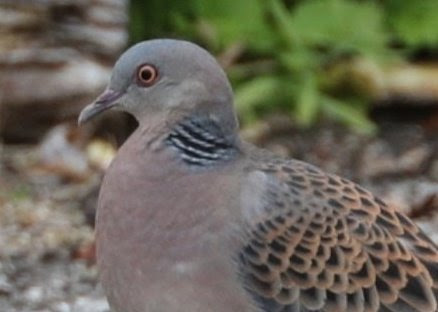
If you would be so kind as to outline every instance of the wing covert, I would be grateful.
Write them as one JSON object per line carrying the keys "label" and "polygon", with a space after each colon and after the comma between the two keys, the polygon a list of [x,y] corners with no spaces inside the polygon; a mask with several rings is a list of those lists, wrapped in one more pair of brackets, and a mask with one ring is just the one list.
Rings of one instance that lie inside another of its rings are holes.
{"label": "wing covert", "polygon": [[406,311],[437,312],[436,292],[438,287],[438,249],[410,219],[354,183],[334,175],[329,175],[310,165],[294,160],[265,163],[248,175],[247,196],[254,190],[252,197],[242,208],[245,221],[245,245],[241,252],[241,268],[247,289],[261,306],[263,311],[334,311],[339,312]]}

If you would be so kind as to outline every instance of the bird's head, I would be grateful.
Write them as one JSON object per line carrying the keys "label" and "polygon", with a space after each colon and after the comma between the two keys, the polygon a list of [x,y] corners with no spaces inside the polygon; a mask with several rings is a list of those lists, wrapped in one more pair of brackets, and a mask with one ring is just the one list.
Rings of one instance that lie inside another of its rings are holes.
{"label": "bird's head", "polygon": [[[223,123],[236,123],[232,103],[232,91],[226,75],[214,58],[204,49],[192,43],[180,40],[164,39],[157,39],[138,43],[124,52],[115,64],[108,87],[95,101],[83,109],[79,117],[79,124],[84,123],[100,113],[109,109],[121,110],[130,113],[141,123],[143,119],[149,119],[157,115],[170,115],[189,116],[193,114],[207,114]],[[163,122],[168,118],[164,117]]]}

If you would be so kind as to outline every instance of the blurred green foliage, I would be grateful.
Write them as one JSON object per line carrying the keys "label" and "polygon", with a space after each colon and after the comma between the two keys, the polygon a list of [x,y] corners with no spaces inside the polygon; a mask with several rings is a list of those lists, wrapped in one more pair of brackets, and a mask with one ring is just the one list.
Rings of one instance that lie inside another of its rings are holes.
{"label": "blurred green foliage", "polygon": [[361,92],[345,83],[351,71],[345,69],[351,61],[360,57],[382,65],[407,58],[411,52],[424,47],[436,49],[438,45],[438,0],[405,0],[300,0],[223,0],[219,1],[199,0],[131,0],[131,40],[135,42],[149,38],[174,37],[196,41],[217,55],[225,66],[235,88],[237,108],[243,121],[249,122],[273,110],[280,110],[292,115],[299,125],[309,126],[322,117],[329,117],[342,122],[361,132],[374,132],[375,126],[367,117],[370,92]]}

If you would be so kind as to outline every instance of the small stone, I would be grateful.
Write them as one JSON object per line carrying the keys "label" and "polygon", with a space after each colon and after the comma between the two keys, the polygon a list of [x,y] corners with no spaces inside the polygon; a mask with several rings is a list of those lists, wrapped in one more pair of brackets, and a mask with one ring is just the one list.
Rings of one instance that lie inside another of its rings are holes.
{"label": "small stone", "polygon": [[24,295],[25,301],[31,302],[34,303],[38,303],[42,301],[44,296],[43,297],[44,291],[43,293],[43,288],[39,286],[33,286],[31,287],[25,291]]}
{"label": "small stone", "polygon": [[101,298],[100,298],[78,297],[74,303],[72,312],[87,312],[91,311],[98,312],[108,312],[109,310],[109,306],[106,300]]}

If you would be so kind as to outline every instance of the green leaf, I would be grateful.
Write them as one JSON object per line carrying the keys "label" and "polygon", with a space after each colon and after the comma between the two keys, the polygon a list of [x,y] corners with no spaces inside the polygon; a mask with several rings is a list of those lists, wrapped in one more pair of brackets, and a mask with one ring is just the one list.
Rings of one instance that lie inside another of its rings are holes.
{"label": "green leaf", "polygon": [[274,76],[262,76],[251,80],[239,86],[235,93],[235,104],[240,116],[246,121],[250,121],[255,118],[255,113],[254,109],[257,105],[265,103],[266,104],[273,105],[281,87],[281,80]]}
{"label": "green leaf", "polygon": [[288,52],[279,54],[279,61],[286,69],[292,73],[297,72],[306,72],[310,70],[317,70],[320,65],[321,57],[317,51],[300,46],[295,48]]}
{"label": "green leaf", "polygon": [[302,85],[300,87],[300,93],[298,94],[295,112],[295,116],[299,124],[306,127],[311,125],[315,120],[317,116],[319,109],[319,92],[317,88],[316,80],[312,72],[305,75]]}
{"label": "green leaf", "polygon": [[192,8],[189,2],[188,6],[186,1],[176,0],[168,0],[164,1],[160,0],[150,0],[146,1],[142,0],[130,0],[129,11],[130,15],[129,22],[130,39],[132,42],[136,42],[147,39],[147,38],[165,36],[174,31],[174,25],[173,20],[176,13],[181,16],[192,15]]}
{"label": "green leaf", "polygon": [[227,46],[237,41],[240,41],[251,44],[253,49],[265,50],[269,50],[272,46],[274,36],[272,36],[270,29],[266,24],[265,17],[264,7],[261,0],[227,0],[215,1],[193,0],[195,11],[202,20],[213,27],[222,46]]}
{"label": "green leaf", "polygon": [[311,46],[318,48],[322,47],[340,53],[358,53],[369,54],[376,56],[386,49],[387,38],[383,26],[383,19],[382,12],[373,2],[357,2],[345,0],[308,0],[297,6],[291,17],[291,26],[299,36],[300,40]]}
{"label": "green leaf", "polygon": [[269,2],[271,3],[270,9],[274,18],[274,20],[284,41],[289,48],[293,48],[297,39],[294,33],[294,30],[291,23],[291,17],[289,12],[281,0],[273,0]]}
{"label": "green leaf", "polygon": [[371,134],[375,133],[377,129],[375,124],[367,118],[366,113],[356,107],[353,106],[352,103],[346,103],[334,98],[327,96],[322,96],[321,98],[322,108],[326,114],[333,117],[338,120],[342,121],[357,131],[362,133]]}
{"label": "green leaf", "polygon": [[389,19],[389,23],[394,29],[396,36],[409,45],[416,46],[436,46],[438,43],[438,0],[432,0],[408,1],[392,0],[388,0],[384,2]]}

